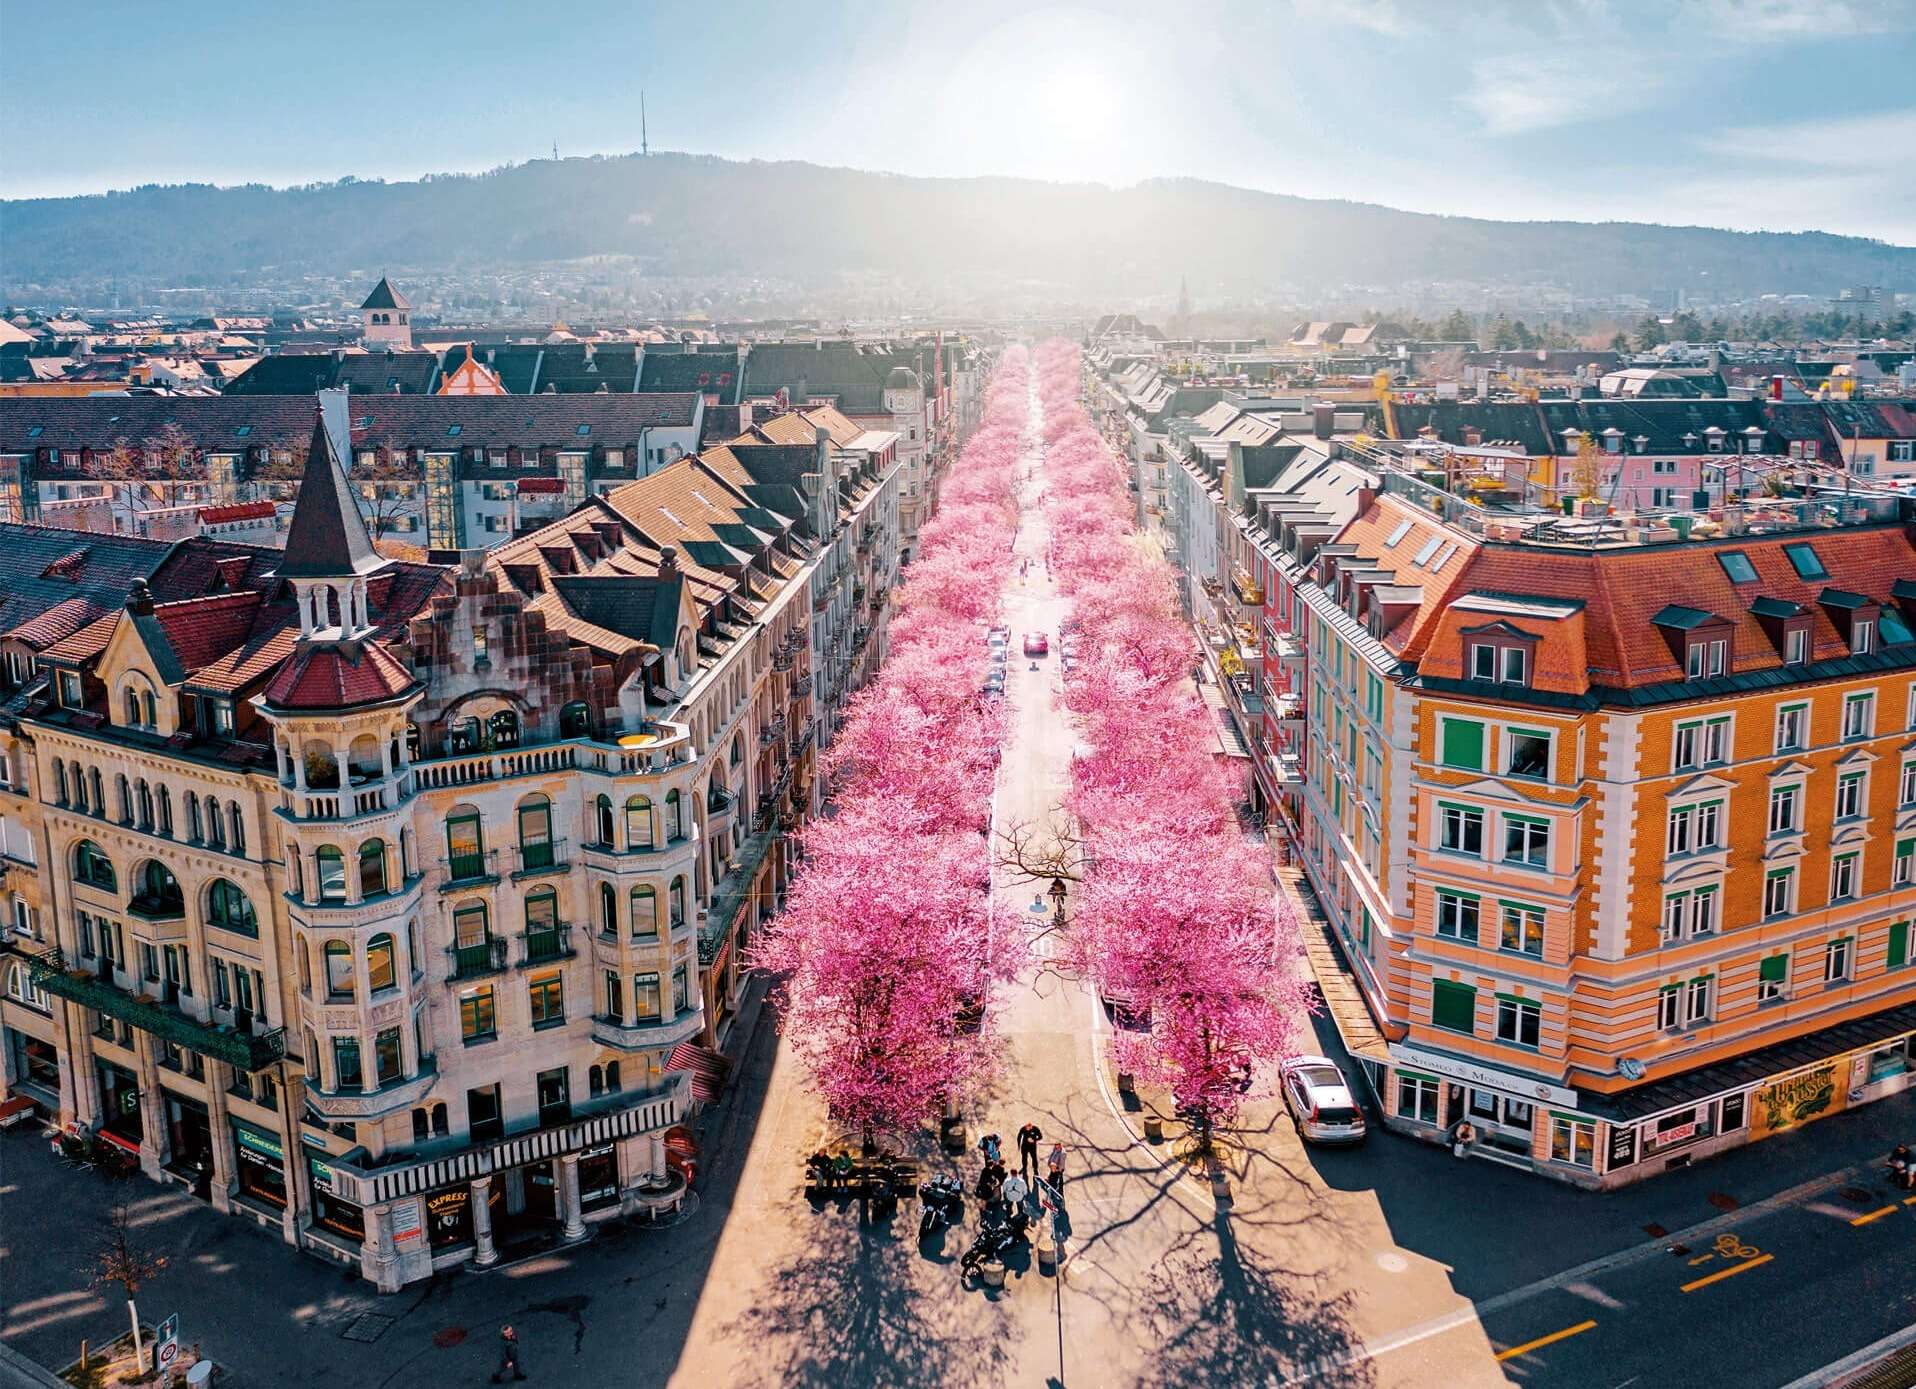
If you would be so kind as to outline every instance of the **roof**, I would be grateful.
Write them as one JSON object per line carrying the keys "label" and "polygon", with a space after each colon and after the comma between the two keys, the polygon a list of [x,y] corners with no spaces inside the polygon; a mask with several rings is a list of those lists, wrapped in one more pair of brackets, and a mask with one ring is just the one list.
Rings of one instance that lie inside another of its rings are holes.
{"label": "roof", "polygon": [[[42,526],[0,523],[0,636],[37,620],[74,598],[87,599],[100,613],[122,607],[132,579],[150,579],[174,547],[170,543],[137,537],[85,532]],[[80,609],[67,606],[63,622]],[[57,640],[71,633],[67,631],[51,638]]]}
{"label": "roof", "polygon": [[264,395],[309,394],[321,389],[344,388],[363,395],[426,395],[436,391],[443,371],[440,355],[429,351],[339,351],[326,353],[283,353],[261,358],[252,367],[227,382],[222,389],[226,395]]}
{"label": "roof", "polygon": [[362,310],[383,309],[407,309],[411,307],[409,300],[392,286],[388,278],[382,277],[361,306]]}
{"label": "roof", "polygon": [[199,508],[198,519],[204,524],[216,524],[249,520],[271,519],[278,513],[275,504],[268,501]]}
{"label": "roof", "polygon": [[347,478],[322,419],[316,418],[279,573],[286,578],[344,577],[369,573],[386,562],[375,552]]}
{"label": "roof", "polygon": [[366,706],[402,696],[417,683],[411,673],[376,641],[351,641],[297,644],[292,655],[274,675],[264,691],[264,700],[275,709],[317,711]]}
{"label": "roof", "polygon": [[669,649],[675,644],[683,581],[680,577],[662,578],[655,576],[612,577],[606,576],[555,577],[552,585],[570,610],[588,623],[662,649]]}
{"label": "roof", "polygon": [[675,353],[645,352],[637,384],[641,391],[696,391],[714,398],[719,404],[734,405],[739,402],[745,381],[739,351],[734,345],[715,348],[702,347],[696,352]]}

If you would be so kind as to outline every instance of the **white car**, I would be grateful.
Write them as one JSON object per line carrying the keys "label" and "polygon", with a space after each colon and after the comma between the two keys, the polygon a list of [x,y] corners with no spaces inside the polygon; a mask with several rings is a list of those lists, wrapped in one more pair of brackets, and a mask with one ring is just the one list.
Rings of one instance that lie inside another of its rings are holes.
{"label": "white car", "polygon": [[1322,1056],[1297,1056],[1284,1061],[1280,1069],[1282,1090],[1286,1107],[1301,1137],[1308,1142],[1327,1144],[1353,1144],[1363,1141],[1367,1132],[1364,1116],[1336,1063]]}

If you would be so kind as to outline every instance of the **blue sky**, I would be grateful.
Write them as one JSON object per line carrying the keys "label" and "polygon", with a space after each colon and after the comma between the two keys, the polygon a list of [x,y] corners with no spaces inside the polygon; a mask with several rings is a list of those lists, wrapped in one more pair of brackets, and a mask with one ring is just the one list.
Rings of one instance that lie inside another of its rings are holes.
{"label": "blue sky", "polygon": [[477,0],[461,5],[171,5],[0,0],[0,196],[84,193],[151,182],[294,183],[351,175],[400,179],[550,156],[625,152],[639,146],[639,89],[646,90],[653,148],[951,176],[990,173],[1123,184],[1163,174],[1199,177],[1276,191],[1494,218],[1664,221],[1745,228],[1819,229],[1916,242],[1916,2],[1884,0],[1272,0],[1268,3],[923,3],[534,5]]}

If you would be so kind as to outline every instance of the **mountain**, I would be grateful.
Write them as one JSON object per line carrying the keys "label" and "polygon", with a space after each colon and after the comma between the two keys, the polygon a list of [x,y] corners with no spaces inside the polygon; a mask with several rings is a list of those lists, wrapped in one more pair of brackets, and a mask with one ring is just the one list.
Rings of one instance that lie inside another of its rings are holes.
{"label": "mountain", "polygon": [[1506,222],[1416,213],[1356,202],[1312,200],[1175,178],[1120,189],[1003,178],[928,179],[783,162],[734,162],[699,155],[660,155],[536,161],[479,175],[446,175],[399,183],[356,181],[296,188],[152,186],[107,195],[0,202],[0,293],[97,279],[162,284],[231,282],[263,273],[337,275],[372,265],[480,272],[601,255],[633,257],[640,271],[660,276],[778,277],[806,284],[871,272],[921,286],[1039,283],[1094,295],[1189,277],[1208,295],[1449,281],[1557,285],[1584,296],[1686,286],[1726,297],[1772,292],[1826,294],[1855,283],[1916,289],[1916,249],[1824,233],[1752,233],[1628,223]]}

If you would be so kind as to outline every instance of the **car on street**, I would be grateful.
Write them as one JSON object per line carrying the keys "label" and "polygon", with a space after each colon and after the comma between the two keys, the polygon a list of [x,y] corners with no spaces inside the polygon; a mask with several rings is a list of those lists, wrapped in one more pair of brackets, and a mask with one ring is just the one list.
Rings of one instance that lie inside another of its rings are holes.
{"label": "car on street", "polygon": [[1351,1144],[1363,1141],[1367,1133],[1364,1116],[1336,1063],[1326,1057],[1305,1055],[1288,1058],[1280,1067],[1281,1087],[1285,1104],[1300,1136],[1307,1142],[1323,1144]]}
{"label": "car on street", "polygon": [[1048,636],[1042,632],[1032,632],[1025,636],[1023,644],[1024,654],[1028,657],[1038,657],[1047,655],[1049,650]]}

